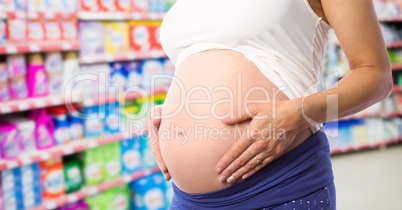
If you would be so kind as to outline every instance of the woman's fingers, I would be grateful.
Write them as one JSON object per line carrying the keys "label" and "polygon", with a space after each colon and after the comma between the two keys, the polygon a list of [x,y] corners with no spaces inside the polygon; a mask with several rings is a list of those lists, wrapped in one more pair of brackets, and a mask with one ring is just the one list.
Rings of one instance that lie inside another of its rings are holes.
{"label": "woman's fingers", "polygon": [[248,147],[243,150],[242,154],[232,160],[232,161],[222,172],[219,176],[219,181],[222,182],[233,183],[237,180],[242,178],[242,176],[256,167],[261,164],[265,160],[266,156],[264,151],[267,146],[266,140],[259,140],[255,141],[249,141],[251,145],[249,143]]}
{"label": "woman's fingers", "polygon": [[156,106],[151,110],[150,121],[152,124],[152,125],[157,127],[158,129],[159,127],[161,122],[162,110],[162,105],[157,105],[159,106]]}
{"label": "woman's fingers", "polygon": [[159,131],[159,127],[161,120],[161,114],[162,106],[157,106],[152,110],[148,124],[148,143],[150,147],[151,148],[156,161],[160,169],[164,175],[165,179],[169,181],[171,178],[165,163],[164,162],[160,151],[159,142]]}

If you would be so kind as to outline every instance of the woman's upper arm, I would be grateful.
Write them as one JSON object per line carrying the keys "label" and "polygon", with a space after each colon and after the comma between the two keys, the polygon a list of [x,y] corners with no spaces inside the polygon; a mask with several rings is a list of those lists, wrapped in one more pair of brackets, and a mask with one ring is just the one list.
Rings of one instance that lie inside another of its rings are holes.
{"label": "woman's upper arm", "polygon": [[372,0],[320,0],[327,20],[334,30],[343,49],[348,60],[351,70],[361,67],[373,67],[373,69],[390,73],[390,68],[389,59],[377,17],[374,8]]}

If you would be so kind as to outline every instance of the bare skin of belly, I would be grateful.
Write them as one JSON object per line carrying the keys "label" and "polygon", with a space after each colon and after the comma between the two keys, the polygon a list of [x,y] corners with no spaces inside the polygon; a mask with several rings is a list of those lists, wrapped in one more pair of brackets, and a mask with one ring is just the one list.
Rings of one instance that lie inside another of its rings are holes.
{"label": "bare skin of belly", "polygon": [[[226,125],[221,121],[230,111],[240,110],[244,112],[246,106],[245,101],[251,103],[255,102],[268,104],[275,100],[284,100],[288,99],[277,87],[264,76],[257,67],[240,53],[227,50],[209,50],[189,56],[176,70],[175,79],[168,92],[163,108],[163,114],[159,132],[159,142],[162,156],[175,184],[183,191],[189,193],[203,193],[217,190],[230,186],[218,181],[218,175],[215,171],[216,163],[231,146],[235,139],[239,139],[245,133],[249,121],[236,125]],[[300,132],[285,153],[289,151],[311,136],[311,131],[307,129]]]}

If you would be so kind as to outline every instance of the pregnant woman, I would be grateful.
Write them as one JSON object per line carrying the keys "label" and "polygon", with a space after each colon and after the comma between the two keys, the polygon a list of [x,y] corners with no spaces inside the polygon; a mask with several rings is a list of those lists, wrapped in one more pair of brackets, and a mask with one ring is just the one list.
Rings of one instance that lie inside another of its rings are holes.
{"label": "pregnant woman", "polygon": [[[168,180],[173,179],[174,196],[171,205],[171,209],[335,209],[335,193],[328,142],[321,123],[355,113],[389,96],[392,85],[390,66],[386,49],[372,2],[367,0],[179,0],[165,16],[161,29],[161,41],[165,51],[176,67],[174,78],[163,106],[153,110],[150,126],[150,142],[159,166]],[[334,86],[324,91],[317,92],[317,85],[322,69],[322,61],[330,28],[334,30],[349,62],[351,72]]]}

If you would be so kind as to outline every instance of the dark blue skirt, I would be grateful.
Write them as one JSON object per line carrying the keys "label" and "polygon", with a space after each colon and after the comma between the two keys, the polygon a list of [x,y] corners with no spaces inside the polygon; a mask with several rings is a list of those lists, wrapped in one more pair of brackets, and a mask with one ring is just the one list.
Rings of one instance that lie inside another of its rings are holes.
{"label": "dark blue skirt", "polygon": [[314,201],[307,203],[306,197],[313,195],[321,197],[318,203],[322,201],[328,204],[327,208],[323,207],[317,208],[320,209],[335,209],[335,189],[333,183],[333,179],[332,167],[330,159],[330,150],[327,137],[323,131],[318,131],[304,142],[289,152],[267,166],[252,176],[236,184],[220,190],[208,193],[194,194],[189,194],[182,191],[173,184],[174,195],[171,204],[171,209],[264,209],[268,209],[286,207],[302,198],[306,200],[305,205],[314,204]]}

